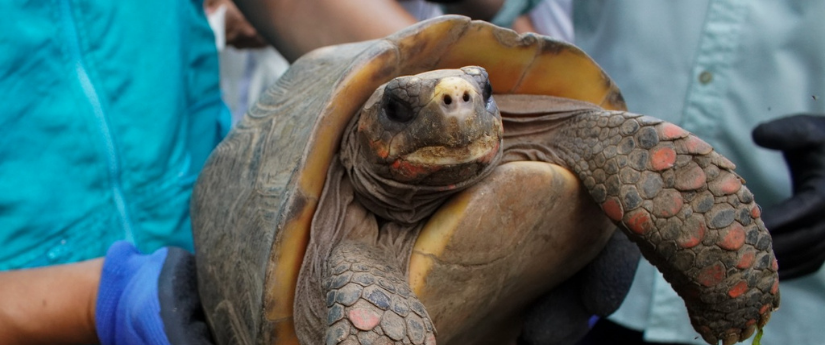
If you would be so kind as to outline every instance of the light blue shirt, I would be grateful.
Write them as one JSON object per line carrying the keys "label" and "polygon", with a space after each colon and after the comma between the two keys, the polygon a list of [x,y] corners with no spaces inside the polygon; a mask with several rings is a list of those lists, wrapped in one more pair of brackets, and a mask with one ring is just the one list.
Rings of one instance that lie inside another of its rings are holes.
{"label": "light blue shirt", "polygon": [[[760,122],[800,112],[825,113],[825,1],[808,0],[580,0],[574,3],[574,19],[576,43],[592,56],[620,86],[630,110],[668,120],[696,134],[734,162],[758,201],[764,208],[790,196],[790,178],[781,153],[757,147],[751,140],[751,130]],[[631,329],[642,330],[647,341],[705,344],[691,326],[683,302],[650,264],[642,261],[628,297],[620,309],[609,318]],[[781,306],[765,329],[762,344],[802,344],[819,345],[825,343],[825,268],[806,278],[781,283]]]}

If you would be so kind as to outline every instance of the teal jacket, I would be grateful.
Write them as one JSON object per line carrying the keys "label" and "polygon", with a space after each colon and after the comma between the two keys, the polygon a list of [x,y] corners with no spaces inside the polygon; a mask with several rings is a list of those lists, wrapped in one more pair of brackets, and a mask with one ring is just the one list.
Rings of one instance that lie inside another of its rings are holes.
{"label": "teal jacket", "polygon": [[124,238],[148,253],[166,244],[192,249],[187,205],[196,175],[220,137],[219,122],[226,113],[220,99],[217,52],[200,1],[126,1],[78,0],[26,1],[0,1],[0,12],[8,18],[0,23],[0,198],[0,270],[78,261],[104,255],[110,243]]}

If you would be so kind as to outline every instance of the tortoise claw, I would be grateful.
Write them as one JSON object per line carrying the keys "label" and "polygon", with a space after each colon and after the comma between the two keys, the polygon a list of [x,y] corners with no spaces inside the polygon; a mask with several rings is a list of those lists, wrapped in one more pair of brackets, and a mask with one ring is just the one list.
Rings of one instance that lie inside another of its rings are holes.
{"label": "tortoise claw", "polygon": [[740,333],[729,333],[725,338],[723,341],[723,345],[732,345],[738,342],[739,342],[740,337]]}
{"label": "tortoise claw", "polygon": [[704,340],[709,344],[718,344],[718,340],[712,333],[708,328],[707,331],[702,331],[700,330],[699,332],[703,339]]}
{"label": "tortoise claw", "polygon": [[744,332],[742,332],[739,338],[739,341],[743,341],[749,338],[755,333],[756,329],[756,325],[752,325],[747,328],[746,328]]}

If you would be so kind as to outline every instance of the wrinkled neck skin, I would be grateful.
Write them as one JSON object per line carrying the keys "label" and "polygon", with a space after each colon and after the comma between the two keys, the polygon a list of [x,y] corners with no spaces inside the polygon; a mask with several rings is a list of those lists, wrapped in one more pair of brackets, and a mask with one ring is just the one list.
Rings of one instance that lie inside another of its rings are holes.
{"label": "wrinkled neck skin", "polygon": [[360,116],[356,116],[349,125],[343,140],[340,158],[355,192],[355,198],[370,211],[385,222],[393,222],[403,227],[412,227],[429,217],[448,197],[469,187],[488,176],[501,160],[502,154],[500,149],[495,155],[492,161],[477,174],[468,179],[443,186],[430,186],[413,183],[406,183],[380,176],[375,170],[375,164],[362,155],[361,141],[356,136],[355,130]]}
{"label": "wrinkled neck skin", "polygon": [[496,95],[496,101],[501,112],[504,129],[504,139],[502,164],[515,161],[538,161],[552,163],[570,169],[574,168],[572,162],[576,160],[574,150],[567,148],[573,143],[569,140],[574,134],[563,132],[570,131],[570,122],[604,111],[600,107],[592,103],[570,99],[550,96],[541,96],[518,94],[507,94],[505,95]]}

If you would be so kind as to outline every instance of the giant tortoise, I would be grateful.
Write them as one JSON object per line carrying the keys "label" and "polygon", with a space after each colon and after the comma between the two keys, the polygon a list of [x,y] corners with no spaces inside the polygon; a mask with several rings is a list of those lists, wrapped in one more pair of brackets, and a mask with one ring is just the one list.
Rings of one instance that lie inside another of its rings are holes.
{"label": "giant tortoise", "polygon": [[[619,255],[598,259],[614,243],[621,246],[617,225],[659,269],[686,302],[694,328],[710,343],[742,341],[763,325],[779,303],[777,264],[757,204],[730,162],[698,138],[675,125],[650,117],[627,112],[618,88],[593,61],[576,47],[534,34],[523,35],[464,17],[449,16],[427,21],[380,40],[321,48],[301,58],[272,86],[212,154],[195,188],[192,209],[200,293],[209,323],[220,344],[509,344],[519,337],[523,343],[535,342],[525,324],[538,312],[539,324],[561,314],[585,322],[590,313],[605,314],[616,308],[627,288],[627,276],[612,278],[611,262],[632,275]],[[566,334],[568,326],[549,323],[542,325],[553,342],[568,343],[581,334]],[[546,316],[535,305],[550,301]]]}

